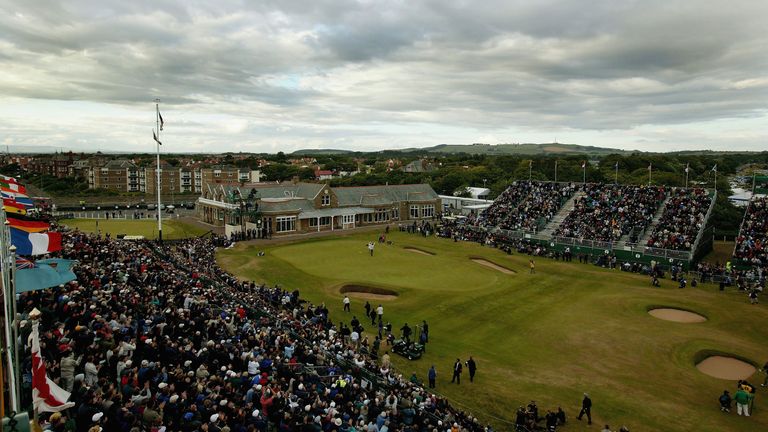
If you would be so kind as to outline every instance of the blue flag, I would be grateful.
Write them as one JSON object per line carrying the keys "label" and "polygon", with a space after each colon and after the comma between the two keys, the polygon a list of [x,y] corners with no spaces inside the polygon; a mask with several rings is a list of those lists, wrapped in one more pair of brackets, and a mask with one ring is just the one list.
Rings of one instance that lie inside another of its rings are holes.
{"label": "blue flag", "polygon": [[76,277],[72,270],[72,268],[76,261],[56,258],[52,259],[39,260],[32,265],[30,261],[26,261],[21,265],[17,265],[17,269],[15,273],[15,284],[17,293],[32,291],[48,288],[66,283],[76,279]]}

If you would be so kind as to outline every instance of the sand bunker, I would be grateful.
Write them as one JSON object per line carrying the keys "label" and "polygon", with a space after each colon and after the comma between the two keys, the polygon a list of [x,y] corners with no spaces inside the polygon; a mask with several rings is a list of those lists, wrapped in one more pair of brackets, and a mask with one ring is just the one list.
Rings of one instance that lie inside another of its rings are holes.
{"label": "sand bunker", "polygon": [[705,374],[716,378],[728,380],[734,380],[747,379],[756,372],[756,368],[752,365],[744,361],[732,357],[720,356],[711,356],[696,365],[698,370]]}
{"label": "sand bunker", "polygon": [[424,255],[433,256],[435,255],[435,253],[427,251],[413,247],[404,247],[404,250],[415,253]]}
{"label": "sand bunker", "polygon": [[649,314],[657,318],[664,320],[682,323],[698,323],[705,322],[707,319],[703,316],[693,312],[672,308],[656,308],[648,311]]}
{"label": "sand bunker", "polygon": [[348,284],[342,286],[339,291],[343,294],[353,297],[382,300],[389,300],[397,298],[398,294],[397,292],[387,289],[378,287],[356,284]]}
{"label": "sand bunker", "polygon": [[476,263],[487,267],[501,272],[507,274],[515,274],[516,271],[502,266],[482,258],[470,258],[470,260]]}

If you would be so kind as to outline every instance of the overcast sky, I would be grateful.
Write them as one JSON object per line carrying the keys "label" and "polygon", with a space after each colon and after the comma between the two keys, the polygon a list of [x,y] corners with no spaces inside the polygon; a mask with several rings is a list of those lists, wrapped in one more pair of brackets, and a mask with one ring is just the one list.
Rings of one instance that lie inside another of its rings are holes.
{"label": "overcast sky", "polygon": [[0,0],[0,143],[12,146],[44,146],[76,150],[153,151],[154,98],[162,99],[164,151],[289,151],[305,148],[339,148],[361,150],[428,146],[443,143],[561,142],[653,151],[696,149],[759,150],[768,149],[768,0],[567,1],[563,0],[499,1],[333,0],[217,1],[174,0],[86,1]]}

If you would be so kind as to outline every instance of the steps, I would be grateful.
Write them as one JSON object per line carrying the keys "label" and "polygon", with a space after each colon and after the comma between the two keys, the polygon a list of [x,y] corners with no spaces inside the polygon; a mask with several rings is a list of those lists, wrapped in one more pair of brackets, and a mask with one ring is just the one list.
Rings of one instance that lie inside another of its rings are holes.
{"label": "steps", "polygon": [[663,202],[660,206],[655,215],[651,223],[647,228],[643,236],[639,239],[638,244],[642,246],[646,245],[657,225],[665,209],[668,202],[671,198],[671,193]]}
{"label": "steps", "polygon": [[540,233],[541,236],[547,237],[551,237],[563,221],[573,209],[577,199],[587,195],[582,191],[577,191],[561,208],[555,216],[551,219]]}

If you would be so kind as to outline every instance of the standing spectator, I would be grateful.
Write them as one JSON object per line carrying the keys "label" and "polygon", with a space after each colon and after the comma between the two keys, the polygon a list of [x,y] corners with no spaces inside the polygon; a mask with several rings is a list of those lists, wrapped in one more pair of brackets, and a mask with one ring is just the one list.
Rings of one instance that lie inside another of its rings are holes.
{"label": "standing spectator", "polygon": [[533,259],[530,259],[529,262],[530,270],[530,274],[535,274],[535,263]]}
{"label": "standing spectator", "polygon": [[471,355],[466,363],[469,372],[470,382],[474,382],[473,381],[476,371],[476,363],[472,357]]}
{"label": "standing spectator", "polygon": [[721,411],[726,412],[730,412],[731,405],[732,399],[728,390],[724,390],[723,394],[719,397],[719,402],[721,407]]}
{"label": "standing spectator", "polygon": [[370,256],[373,257],[374,253],[375,242],[369,242],[368,245],[368,249],[370,253]]}
{"label": "standing spectator", "polygon": [[435,388],[436,374],[435,366],[433,365],[432,365],[428,372],[428,376],[429,388]]}
{"label": "standing spectator", "polygon": [[343,310],[346,312],[350,312],[351,310],[351,306],[350,304],[351,302],[348,296],[345,295],[343,301],[343,306],[344,304]]}
{"label": "standing spectator", "polygon": [[750,416],[749,411],[749,405],[750,397],[749,393],[741,387],[736,393],[733,398],[736,402],[737,410],[738,415]]}
{"label": "standing spectator", "polygon": [[455,383],[460,384],[460,377],[463,369],[461,360],[458,357],[453,367],[453,374],[451,383],[457,382]]}
{"label": "standing spectator", "polygon": [[380,303],[376,310],[376,312],[378,319],[379,322],[382,322],[384,311],[384,309],[382,305]]}
{"label": "standing spectator", "polygon": [[410,336],[412,332],[411,328],[409,327],[407,323],[405,323],[403,327],[401,327],[402,336],[406,343],[407,344],[411,343],[410,342]]}
{"label": "standing spectator", "polygon": [[582,401],[582,408],[577,418],[580,422],[584,415],[586,415],[588,419],[588,425],[591,425],[592,422],[591,417],[591,410],[592,402],[587,393],[584,393],[584,397]]}

